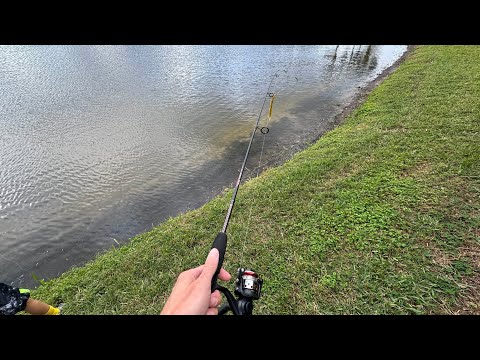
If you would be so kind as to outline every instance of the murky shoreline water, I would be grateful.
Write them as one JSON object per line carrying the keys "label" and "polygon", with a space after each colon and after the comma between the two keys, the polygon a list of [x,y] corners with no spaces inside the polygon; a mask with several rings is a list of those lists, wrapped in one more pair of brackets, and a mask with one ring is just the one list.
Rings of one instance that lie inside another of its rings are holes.
{"label": "murky shoreline water", "polygon": [[[401,56],[407,46],[179,46],[0,46],[0,278],[5,282],[23,286],[38,286],[32,276],[48,279],[90,259],[97,253],[126,242],[130,237],[147,230],[169,217],[201,205],[229,186],[236,178],[271,75],[278,69],[280,75],[272,88],[277,94],[270,131],[266,138],[264,164],[273,164],[286,157],[296,148],[313,140],[318,132],[332,125],[334,117],[353,99],[358,90]],[[246,176],[253,175],[261,143],[254,142]]]}

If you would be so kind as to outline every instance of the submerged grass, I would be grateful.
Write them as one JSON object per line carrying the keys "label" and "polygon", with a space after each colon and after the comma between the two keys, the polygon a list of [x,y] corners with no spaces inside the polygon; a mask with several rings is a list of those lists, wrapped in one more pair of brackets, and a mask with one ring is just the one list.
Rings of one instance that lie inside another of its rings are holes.
{"label": "submerged grass", "polygon": [[[314,145],[296,155],[282,166],[270,169],[241,187],[229,229],[229,243],[224,267],[234,275],[240,265],[252,267],[264,278],[263,296],[255,306],[255,314],[385,314],[480,313],[479,273],[480,233],[479,199],[480,177],[480,46],[419,46],[395,72],[370,94],[366,101],[350,115],[342,125],[321,137]],[[106,252],[84,266],[73,269],[33,290],[32,296],[53,303],[65,302],[64,314],[159,314],[179,272],[203,262],[214,238],[221,227],[231,194],[229,190],[201,208],[171,219],[150,231],[132,238],[129,244]]]}

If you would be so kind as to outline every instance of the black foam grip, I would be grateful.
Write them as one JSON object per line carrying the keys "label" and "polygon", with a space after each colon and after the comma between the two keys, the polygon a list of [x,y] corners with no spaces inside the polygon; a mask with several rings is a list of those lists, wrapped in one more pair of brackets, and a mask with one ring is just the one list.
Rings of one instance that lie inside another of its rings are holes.
{"label": "black foam grip", "polygon": [[212,278],[211,290],[212,292],[216,289],[217,285],[217,277],[222,267],[226,250],[227,242],[227,236],[224,232],[219,232],[216,237],[213,243],[212,248],[217,248],[219,252],[219,260],[216,272]]}

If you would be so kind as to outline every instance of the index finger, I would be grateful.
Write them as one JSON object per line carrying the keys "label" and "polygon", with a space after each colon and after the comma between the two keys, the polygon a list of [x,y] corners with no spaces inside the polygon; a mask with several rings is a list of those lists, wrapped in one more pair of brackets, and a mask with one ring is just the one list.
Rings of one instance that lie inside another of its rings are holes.
{"label": "index finger", "polygon": [[218,277],[220,280],[227,281],[231,279],[231,275],[223,268],[222,267],[219,273]]}
{"label": "index finger", "polygon": [[195,280],[199,277],[203,270],[204,266],[205,265],[201,265],[195,268],[190,269],[184,272],[190,276],[192,276]]}

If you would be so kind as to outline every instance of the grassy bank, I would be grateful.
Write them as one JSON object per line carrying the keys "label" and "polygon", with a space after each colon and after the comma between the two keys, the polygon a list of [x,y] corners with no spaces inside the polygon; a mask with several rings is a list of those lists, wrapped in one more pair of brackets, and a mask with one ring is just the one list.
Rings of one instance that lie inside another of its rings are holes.
{"label": "grassy bank", "polygon": [[[224,267],[233,274],[240,265],[252,267],[264,277],[263,296],[256,304],[255,314],[333,314],[480,313],[480,221],[479,217],[480,159],[480,46],[421,46],[350,115],[344,123],[282,166],[272,169],[241,187],[229,230],[229,243]],[[185,269],[202,263],[222,223],[231,194],[231,190],[199,209],[169,220],[151,231],[137,236],[127,245],[103,254],[83,267],[74,269],[42,285],[32,295],[51,303],[65,302],[64,312],[68,314],[156,314],[160,312],[178,274]]]}

